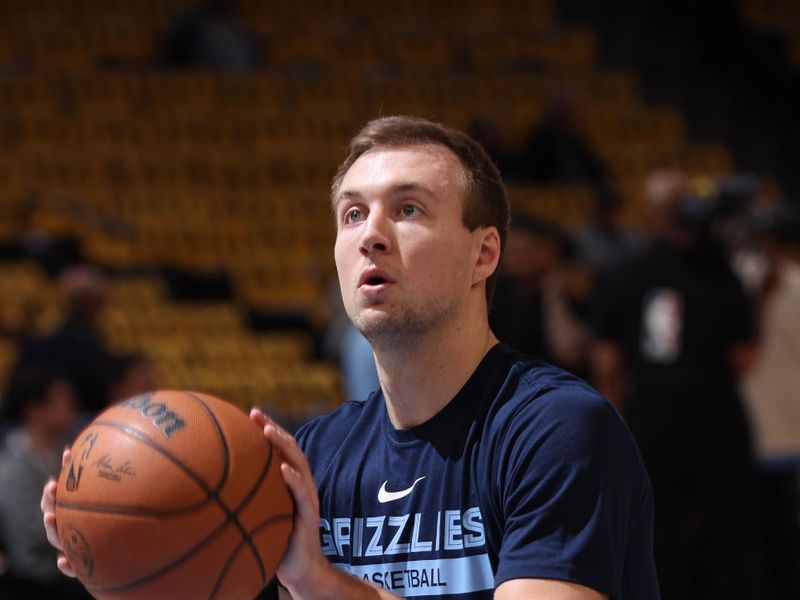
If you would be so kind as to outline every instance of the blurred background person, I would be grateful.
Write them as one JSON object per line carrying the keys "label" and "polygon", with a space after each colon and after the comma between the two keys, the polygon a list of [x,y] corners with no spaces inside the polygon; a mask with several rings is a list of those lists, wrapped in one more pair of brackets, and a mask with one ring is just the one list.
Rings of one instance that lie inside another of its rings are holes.
{"label": "blurred background person", "polygon": [[759,219],[762,249],[768,265],[768,273],[757,299],[757,316],[760,334],[759,350],[752,368],[743,375],[742,390],[753,428],[756,455],[758,460],[762,515],[768,566],[767,595],[771,598],[800,598],[800,523],[798,519],[798,493],[800,466],[800,210],[796,205],[782,203]]}
{"label": "blurred background person", "polygon": [[538,356],[544,360],[580,373],[584,369],[589,330],[578,316],[577,304],[571,285],[575,279],[575,271],[570,263],[571,245],[566,235],[556,224],[517,214],[511,224],[490,313],[490,325],[497,338],[520,351]]}
{"label": "blurred background person", "polygon": [[108,404],[110,405],[157,389],[155,366],[151,359],[139,352],[109,356],[102,371],[108,380],[107,389]]}
{"label": "blurred background person", "polygon": [[666,239],[673,226],[677,205],[689,196],[689,178],[682,170],[675,168],[660,168],[649,173],[645,179],[640,213],[641,229],[645,237],[653,243],[659,243]]}
{"label": "blurred background person", "polygon": [[512,147],[509,137],[508,127],[498,111],[482,111],[472,117],[467,127],[467,133],[481,145],[494,162],[503,177],[504,182],[511,184],[522,182],[531,179],[525,175],[520,153]]}
{"label": "blurred background person", "polygon": [[58,290],[64,302],[65,315],[60,325],[49,335],[32,341],[23,349],[15,370],[20,370],[31,364],[46,365],[64,374],[73,386],[81,410],[89,415],[95,414],[104,408],[108,402],[105,377],[102,371],[110,356],[100,331],[99,322],[106,303],[107,278],[97,266],[83,264],[66,268],[58,277]]}
{"label": "blurred background person", "polygon": [[206,0],[188,8],[176,17],[170,26],[164,41],[163,60],[165,65],[178,68],[205,67],[226,70],[255,69],[264,63],[264,54],[261,42],[246,26],[242,21],[236,10],[236,3],[229,0]]}
{"label": "blurred background person", "polygon": [[546,107],[544,119],[531,133],[520,155],[518,171],[519,176],[525,180],[540,183],[585,183],[597,186],[604,186],[606,179],[605,167],[586,142],[579,129],[579,118],[576,99],[567,89],[562,88],[552,94]]}
{"label": "blurred background person", "polygon": [[641,251],[643,244],[641,237],[621,222],[622,203],[617,196],[605,188],[595,190],[589,217],[586,224],[575,233],[575,244],[576,260],[588,269],[593,281],[597,279],[610,269],[630,259],[634,253]]}
{"label": "blurred background person", "polygon": [[30,364],[18,371],[11,380],[3,396],[9,407],[8,417],[13,425],[0,454],[0,546],[7,552],[7,571],[0,579],[0,596],[5,600],[28,600],[32,598],[52,598],[65,599],[91,598],[78,582],[64,577],[56,568],[56,551],[47,541],[38,505],[41,488],[49,477],[57,477],[60,470],[62,450],[76,432],[78,405],[70,382],[46,366]]}
{"label": "blurred background person", "polygon": [[613,270],[601,286],[593,313],[594,342],[591,354],[595,385],[620,408],[636,438],[652,481],[655,495],[655,553],[664,600],[761,598],[760,565],[755,506],[755,482],[749,434],[735,381],[752,364],[755,342],[751,306],[712,233],[712,202],[686,197],[675,202],[664,234],[639,256]]}

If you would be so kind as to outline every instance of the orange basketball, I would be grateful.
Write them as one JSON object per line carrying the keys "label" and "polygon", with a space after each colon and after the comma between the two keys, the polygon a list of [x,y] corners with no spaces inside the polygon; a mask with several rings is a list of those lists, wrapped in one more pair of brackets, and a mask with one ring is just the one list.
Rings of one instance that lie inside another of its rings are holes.
{"label": "orange basketball", "polygon": [[78,437],[72,447],[72,462],[63,468],[59,478],[55,513],[59,534],[66,555],[81,582],[97,599],[252,599],[270,581],[286,547],[291,530],[293,505],[280,473],[281,458],[248,416],[231,404],[205,394],[180,391],[160,391],[130,399],[105,410]]}

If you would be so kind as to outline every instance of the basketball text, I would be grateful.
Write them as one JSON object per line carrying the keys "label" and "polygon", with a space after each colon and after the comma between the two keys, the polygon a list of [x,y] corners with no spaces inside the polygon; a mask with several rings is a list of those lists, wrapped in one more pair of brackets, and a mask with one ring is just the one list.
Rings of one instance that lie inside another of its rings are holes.
{"label": "basketball text", "polygon": [[172,410],[163,402],[153,402],[153,396],[150,394],[145,394],[122,403],[121,406],[140,411],[141,415],[152,420],[153,423],[168,439],[177,431],[185,427],[187,422],[178,414]]}

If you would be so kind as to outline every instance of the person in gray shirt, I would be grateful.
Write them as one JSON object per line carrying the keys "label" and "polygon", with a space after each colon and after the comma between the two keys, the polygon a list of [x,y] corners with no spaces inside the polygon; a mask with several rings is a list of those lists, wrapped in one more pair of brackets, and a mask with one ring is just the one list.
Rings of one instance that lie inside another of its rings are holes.
{"label": "person in gray shirt", "polygon": [[85,592],[72,581],[61,575],[56,566],[56,551],[48,542],[40,516],[39,502],[40,490],[47,480],[57,475],[60,469],[61,451],[77,425],[78,405],[72,388],[66,379],[43,367],[31,366],[18,371],[12,378],[3,399],[10,427],[0,454],[0,546],[5,550],[7,571],[0,578],[0,596],[7,599],[42,597],[55,598],[88,598]]}

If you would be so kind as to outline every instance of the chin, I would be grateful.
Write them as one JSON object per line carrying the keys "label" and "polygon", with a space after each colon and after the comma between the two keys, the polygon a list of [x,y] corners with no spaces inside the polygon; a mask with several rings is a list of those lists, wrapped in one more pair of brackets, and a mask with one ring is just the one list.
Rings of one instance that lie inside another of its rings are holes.
{"label": "chin", "polygon": [[391,314],[380,311],[362,311],[358,319],[353,321],[356,327],[369,342],[375,351],[396,350],[414,343],[418,338],[428,332],[433,323],[420,315],[409,312],[396,311]]}
{"label": "chin", "polygon": [[390,328],[394,326],[395,319],[386,311],[379,308],[369,308],[359,312],[352,320],[357,329],[367,337],[369,332],[378,332],[388,327]]}

